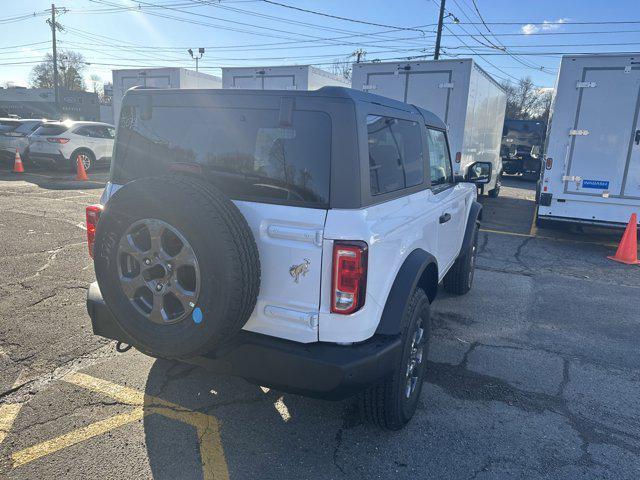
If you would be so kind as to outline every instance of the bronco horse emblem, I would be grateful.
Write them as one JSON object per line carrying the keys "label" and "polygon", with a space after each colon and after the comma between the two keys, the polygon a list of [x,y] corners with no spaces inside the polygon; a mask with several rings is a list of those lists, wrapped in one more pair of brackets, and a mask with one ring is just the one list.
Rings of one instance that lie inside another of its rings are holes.
{"label": "bronco horse emblem", "polygon": [[289,270],[289,273],[296,283],[299,283],[299,279],[302,274],[303,278],[308,273],[310,265],[310,259],[305,258],[303,263],[296,265],[292,265]]}

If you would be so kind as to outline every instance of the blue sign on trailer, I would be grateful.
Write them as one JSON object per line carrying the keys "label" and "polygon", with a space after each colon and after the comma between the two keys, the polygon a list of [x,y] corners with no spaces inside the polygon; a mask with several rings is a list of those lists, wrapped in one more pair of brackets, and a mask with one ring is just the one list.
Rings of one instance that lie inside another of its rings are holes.
{"label": "blue sign on trailer", "polygon": [[608,189],[609,187],[609,181],[599,180],[582,180],[582,187],[584,188],[601,189]]}

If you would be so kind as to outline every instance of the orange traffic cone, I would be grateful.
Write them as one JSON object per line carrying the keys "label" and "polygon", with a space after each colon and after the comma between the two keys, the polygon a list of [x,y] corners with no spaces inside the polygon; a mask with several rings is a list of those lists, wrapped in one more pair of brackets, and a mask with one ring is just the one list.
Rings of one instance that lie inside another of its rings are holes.
{"label": "orange traffic cone", "polygon": [[16,173],[24,173],[24,169],[22,161],[20,156],[19,149],[20,148],[16,148],[16,149],[13,172]]}
{"label": "orange traffic cone", "polygon": [[623,263],[632,265],[635,264],[640,264],[637,254],[637,214],[633,213],[623,235],[622,239],[614,256],[608,256],[607,258]]}
{"label": "orange traffic cone", "polygon": [[89,180],[87,174],[85,170],[84,165],[81,159],[77,159],[77,171],[76,180],[80,180],[84,181]]}

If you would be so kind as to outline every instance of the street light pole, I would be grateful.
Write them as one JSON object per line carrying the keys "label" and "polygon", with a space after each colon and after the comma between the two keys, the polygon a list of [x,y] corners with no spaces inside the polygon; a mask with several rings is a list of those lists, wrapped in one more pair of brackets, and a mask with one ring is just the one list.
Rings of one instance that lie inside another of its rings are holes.
{"label": "street light pole", "polygon": [[193,50],[190,48],[187,50],[191,57],[191,58],[195,60],[196,64],[196,72],[198,72],[198,65],[199,61],[203,56],[205,52],[205,48],[200,47],[198,50],[199,56],[194,54]]}

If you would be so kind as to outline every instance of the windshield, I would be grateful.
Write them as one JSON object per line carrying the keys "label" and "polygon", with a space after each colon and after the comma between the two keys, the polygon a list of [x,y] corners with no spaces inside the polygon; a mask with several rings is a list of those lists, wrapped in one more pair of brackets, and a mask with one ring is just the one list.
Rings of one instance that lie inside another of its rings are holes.
{"label": "windshield", "polygon": [[326,113],[314,111],[293,111],[291,122],[283,126],[277,110],[187,107],[154,107],[151,118],[141,113],[139,108],[129,106],[123,109],[115,151],[114,170],[114,182],[122,183],[135,178],[170,171],[172,164],[182,163],[197,164],[207,179],[233,198],[265,202],[317,207],[329,204],[331,121]]}

